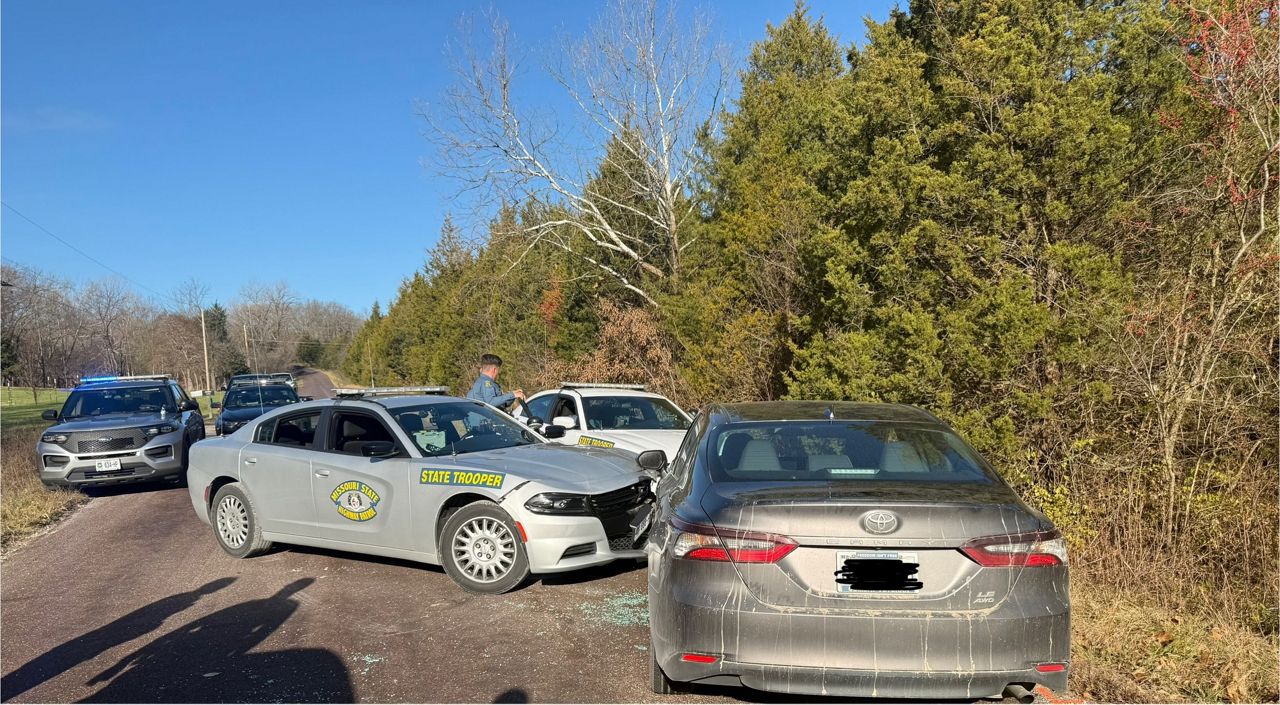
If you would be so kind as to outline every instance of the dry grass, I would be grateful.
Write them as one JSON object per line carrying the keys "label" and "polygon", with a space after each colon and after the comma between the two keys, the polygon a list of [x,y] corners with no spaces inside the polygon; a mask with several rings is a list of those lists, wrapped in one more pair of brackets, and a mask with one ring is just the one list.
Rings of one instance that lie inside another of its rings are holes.
{"label": "dry grass", "polygon": [[1280,647],[1275,634],[1265,636],[1225,618],[1152,606],[1149,595],[1100,588],[1078,581],[1073,590],[1073,670],[1070,691],[1092,701],[1119,702],[1275,702],[1280,695],[1280,669],[1277,665],[1277,651]]}
{"label": "dry grass", "polygon": [[27,536],[57,519],[86,499],[83,494],[71,490],[46,488],[39,479],[32,450],[41,431],[37,427],[11,431],[6,428],[0,436],[0,544],[7,548],[15,541]]}

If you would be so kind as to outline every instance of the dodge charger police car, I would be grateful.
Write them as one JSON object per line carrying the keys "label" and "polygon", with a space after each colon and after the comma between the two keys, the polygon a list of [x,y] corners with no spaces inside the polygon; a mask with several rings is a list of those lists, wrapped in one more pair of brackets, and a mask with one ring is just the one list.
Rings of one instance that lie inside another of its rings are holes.
{"label": "dodge charger police car", "polygon": [[674,457],[690,423],[690,417],[674,403],[661,395],[645,391],[644,385],[562,382],[559,388],[542,391],[530,397],[526,404],[518,406],[514,416],[525,422],[554,424],[565,428],[565,435],[556,440],[563,444],[603,448],[616,448],[638,453],[648,450],[663,450],[668,458]]}
{"label": "dodge charger police car", "polygon": [[205,441],[193,447],[187,485],[196,515],[212,526],[215,539],[227,553],[244,558],[263,552],[274,542],[314,546],[440,564],[457,584],[471,592],[502,593],[517,587],[530,573],[562,572],[624,558],[640,559],[652,492],[633,455],[612,449],[556,446],[547,440],[564,432],[552,424],[538,433],[484,403],[442,395],[444,388],[335,389],[336,398],[293,404],[264,414],[228,436]]}

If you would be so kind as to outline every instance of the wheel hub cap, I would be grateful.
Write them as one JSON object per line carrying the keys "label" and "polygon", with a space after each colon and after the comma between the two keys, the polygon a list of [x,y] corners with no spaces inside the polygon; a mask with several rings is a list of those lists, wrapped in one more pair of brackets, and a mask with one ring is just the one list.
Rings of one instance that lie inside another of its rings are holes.
{"label": "wheel hub cap", "polygon": [[453,556],[457,565],[468,578],[483,583],[490,583],[500,580],[510,572],[516,556],[515,538],[503,522],[489,517],[478,517],[465,522],[455,533],[453,541]]}

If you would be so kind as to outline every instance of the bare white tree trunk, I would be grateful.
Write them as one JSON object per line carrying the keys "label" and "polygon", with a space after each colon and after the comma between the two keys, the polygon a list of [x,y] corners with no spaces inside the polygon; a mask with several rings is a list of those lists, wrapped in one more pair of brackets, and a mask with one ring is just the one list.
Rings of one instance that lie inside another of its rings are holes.
{"label": "bare white tree trunk", "polygon": [[[517,103],[518,63],[512,56],[509,27],[500,17],[490,16],[490,50],[485,56],[466,50],[458,66],[458,80],[440,106],[422,106],[420,113],[430,126],[428,137],[438,143],[443,169],[486,203],[536,205],[508,224],[490,225],[495,234],[527,240],[526,253],[539,245],[564,249],[651,304],[655,301],[644,280],[678,278],[684,252],[692,243],[689,233],[696,206],[689,194],[697,178],[697,138],[700,130],[713,129],[727,80],[727,57],[722,47],[711,41],[705,20],[679,18],[674,3],[658,0],[612,1],[583,39],[572,43],[544,70],[560,85],[577,109],[575,116],[551,116]],[[604,190],[596,177],[605,171],[622,182]]]}

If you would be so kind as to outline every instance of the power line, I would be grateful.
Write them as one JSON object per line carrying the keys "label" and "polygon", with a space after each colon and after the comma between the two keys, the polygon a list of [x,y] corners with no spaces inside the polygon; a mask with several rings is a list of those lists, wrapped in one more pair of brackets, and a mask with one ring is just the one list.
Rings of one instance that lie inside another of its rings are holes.
{"label": "power line", "polygon": [[0,202],[5,207],[44,233],[96,264],[128,281],[138,287],[154,294],[162,298],[167,298],[163,294],[137,281],[90,255],[76,246],[47,229],[6,202]]}

